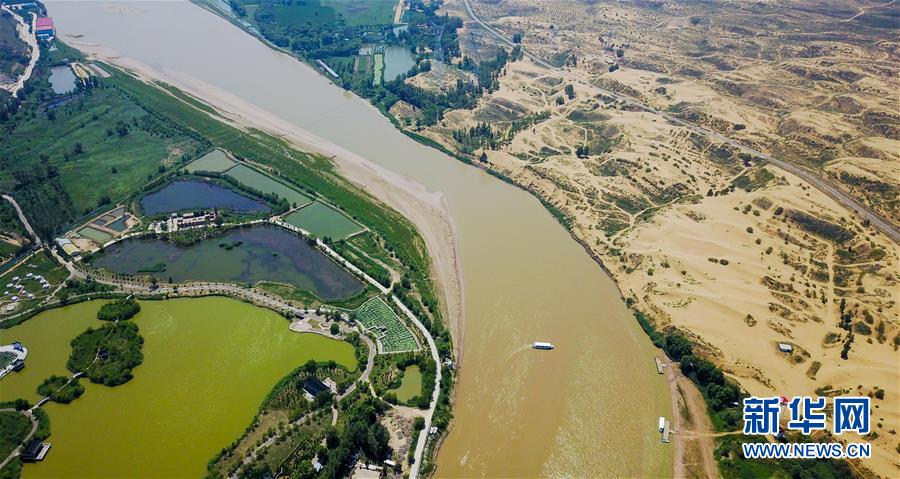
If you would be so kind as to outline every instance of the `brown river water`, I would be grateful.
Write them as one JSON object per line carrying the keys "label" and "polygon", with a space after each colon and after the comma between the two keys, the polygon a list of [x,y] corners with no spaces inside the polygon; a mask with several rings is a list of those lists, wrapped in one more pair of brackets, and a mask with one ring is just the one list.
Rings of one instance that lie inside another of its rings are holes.
{"label": "brown river water", "polygon": [[[81,42],[98,43],[149,66],[197,79],[248,101],[270,113],[446,195],[458,231],[466,296],[466,325],[462,368],[457,388],[453,427],[437,458],[439,477],[530,477],[671,476],[672,446],[662,444],[656,428],[658,416],[673,416],[664,378],[656,373],[653,358],[655,349],[624,305],[612,280],[532,196],[406,137],[366,102],[344,91],[302,63],[274,51],[230,23],[187,2],[52,2],[47,3],[61,36],[79,33]],[[530,349],[535,340],[553,342],[557,349],[547,352]],[[111,445],[127,438],[109,438]]]}

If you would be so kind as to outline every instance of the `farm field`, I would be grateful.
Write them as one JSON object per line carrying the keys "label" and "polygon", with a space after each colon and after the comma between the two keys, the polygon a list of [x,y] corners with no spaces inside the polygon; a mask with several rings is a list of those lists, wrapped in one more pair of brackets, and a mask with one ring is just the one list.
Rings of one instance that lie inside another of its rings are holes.
{"label": "farm field", "polygon": [[211,152],[196,160],[190,163],[186,168],[188,172],[193,173],[199,171],[206,171],[223,173],[237,164],[232,160],[221,150],[216,149]]}
{"label": "farm field", "polygon": [[398,1],[392,0],[369,0],[365,1],[351,0],[323,0],[322,5],[331,7],[343,16],[346,24],[351,26],[364,25],[380,25],[391,24],[393,20],[394,9]]}
{"label": "farm field", "polygon": [[379,53],[374,55],[374,61],[373,80],[375,85],[381,85],[384,67],[384,55]]}
{"label": "farm field", "polygon": [[275,194],[285,199],[293,205],[300,206],[310,203],[312,199],[296,190],[266,175],[244,165],[237,165],[227,171],[226,175],[231,177],[249,187],[265,193]]}
{"label": "farm field", "polygon": [[334,239],[342,239],[364,230],[361,226],[329,206],[317,202],[298,210],[288,215],[284,218],[287,223],[310,232],[320,238],[328,237]]}
{"label": "farm field", "polygon": [[418,345],[413,335],[397,315],[379,296],[370,300],[355,311],[357,320],[376,336],[381,346],[381,353],[389,353],[418,350]]}

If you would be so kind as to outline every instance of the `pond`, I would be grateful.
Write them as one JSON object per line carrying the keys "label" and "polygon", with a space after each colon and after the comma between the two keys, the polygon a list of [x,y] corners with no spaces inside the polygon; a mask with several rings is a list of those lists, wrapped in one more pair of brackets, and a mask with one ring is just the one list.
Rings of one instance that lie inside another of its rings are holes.
{"label": "pond", "polygon": [[208,209],[217,208],[242,213],[259,213],[269,211],[269,207],[263,202],[237,192],[231,189],[209,181],[193,180],[178,180],[170,183],[164,187],[143,197],[140,201],[141,210],[146,215],[154,215],[194,209]]}
{"label": "pond", "polygon": [[327,301],[352,297],[362,291],[364,285],[356,278],[298,236],[279,227],[264,225],[257,226],[232,229],[220,236],[205,239],[187,247],[157,238],[132,238],[113,245],[97,255],[93,261],[94,265],[121,274],[151,273],[162,279],[171,278],[177,282],[193,280],[244,283],[268,282],[288,284],[302,290],[306,290]]}
{"label": "pond", "polygon": [[[205,477],[207,464],[214,454],[240,436],[252,419],[265,396],[281,378],[310,359],[332,360],[353,370],[357,362],[351,345],[317,335],[291,333],[285,320],[276,313],[227,298],[211,297],[162,301],[141,301],[142,310],[134,319],[144,339],[144,362],[134,370],[134,380],[113,388],[82,381],[86,388],[84,395],[69,405],[50,403],[44,406],[50,416],[52,448],[44,462],[24,466],[23,477]],[[68,375],[65,364],[71,349],[68,342],[87,328],[101,326],[95,315],[102,302],[94,301],[47,311],[9,330],[0,330],[0,344],[20,339],[29,349],[25,370],[0,379],[0,400],[22,397],[35,403],[37,384],[52,374]]]}
{"label": "pond", "polygon": [[422,377],[420,369],[417,365],[409,365],[404,371],[400,386],[395,389],[389,390],[394,393],[399,401],[405,402],[421,394],[422,385]]}
{"label": "pond", "polygon": [[415,64],[415,57],[408,48],[396,45],[386,45],[384,52],[384,81],[388,82],[394,80],[402,75],[407,73]]}
{"label": "pond", "polygon": [[49,80],[52,90],[57,94],[63,94],[71,92],[75,89],[77,79],[69,66],[59,66],[51,68],[51,73]]}

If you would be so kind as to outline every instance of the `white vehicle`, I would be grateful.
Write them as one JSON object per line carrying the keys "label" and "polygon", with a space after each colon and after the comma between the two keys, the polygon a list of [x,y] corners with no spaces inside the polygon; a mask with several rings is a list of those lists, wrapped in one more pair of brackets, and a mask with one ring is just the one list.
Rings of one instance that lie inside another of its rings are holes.
{"label": "white vehicle", "polygon": [[665,428],[665,418],[663,417],[659,417],[658,426],[658,428],[659,432],[663,432]]}
{"label": "white vehicle", "polygon": [[546,350],[550,350],[554,349],[554,347],[551,343],[547,342],[537,342],[537,341],[533,343],[533,348],[535,349]]}

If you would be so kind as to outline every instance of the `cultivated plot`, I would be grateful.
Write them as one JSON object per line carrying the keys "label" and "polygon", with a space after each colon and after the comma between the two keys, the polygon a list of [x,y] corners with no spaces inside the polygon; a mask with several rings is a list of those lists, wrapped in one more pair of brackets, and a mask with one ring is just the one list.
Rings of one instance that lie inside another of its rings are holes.
{"label": "cultivated plot", "polygon": [[287,223],[307,231],[318,237],[328,237],[334,239],[342,239],[364,230],[364,228],[338,211],[324,204],[317,202],[287,215],[284,219]]}
{"label": "cultivated plot", "polygon": [[285,199],[294,206],[301,206],[311,203],[312,199],[296,190],[266,175],[244,165],[239,164],[228,170],[226,175],[249,187],[268,194],[274,194]]}
{"label": "cultivated plot", "polygon": [[369,331],[375,335],[381,345],[381,353],[390,353],[419,350],[418,345],[414,336],[393,310],[379,297],[375,297],[364,304],[355,311],[357,320]]}

